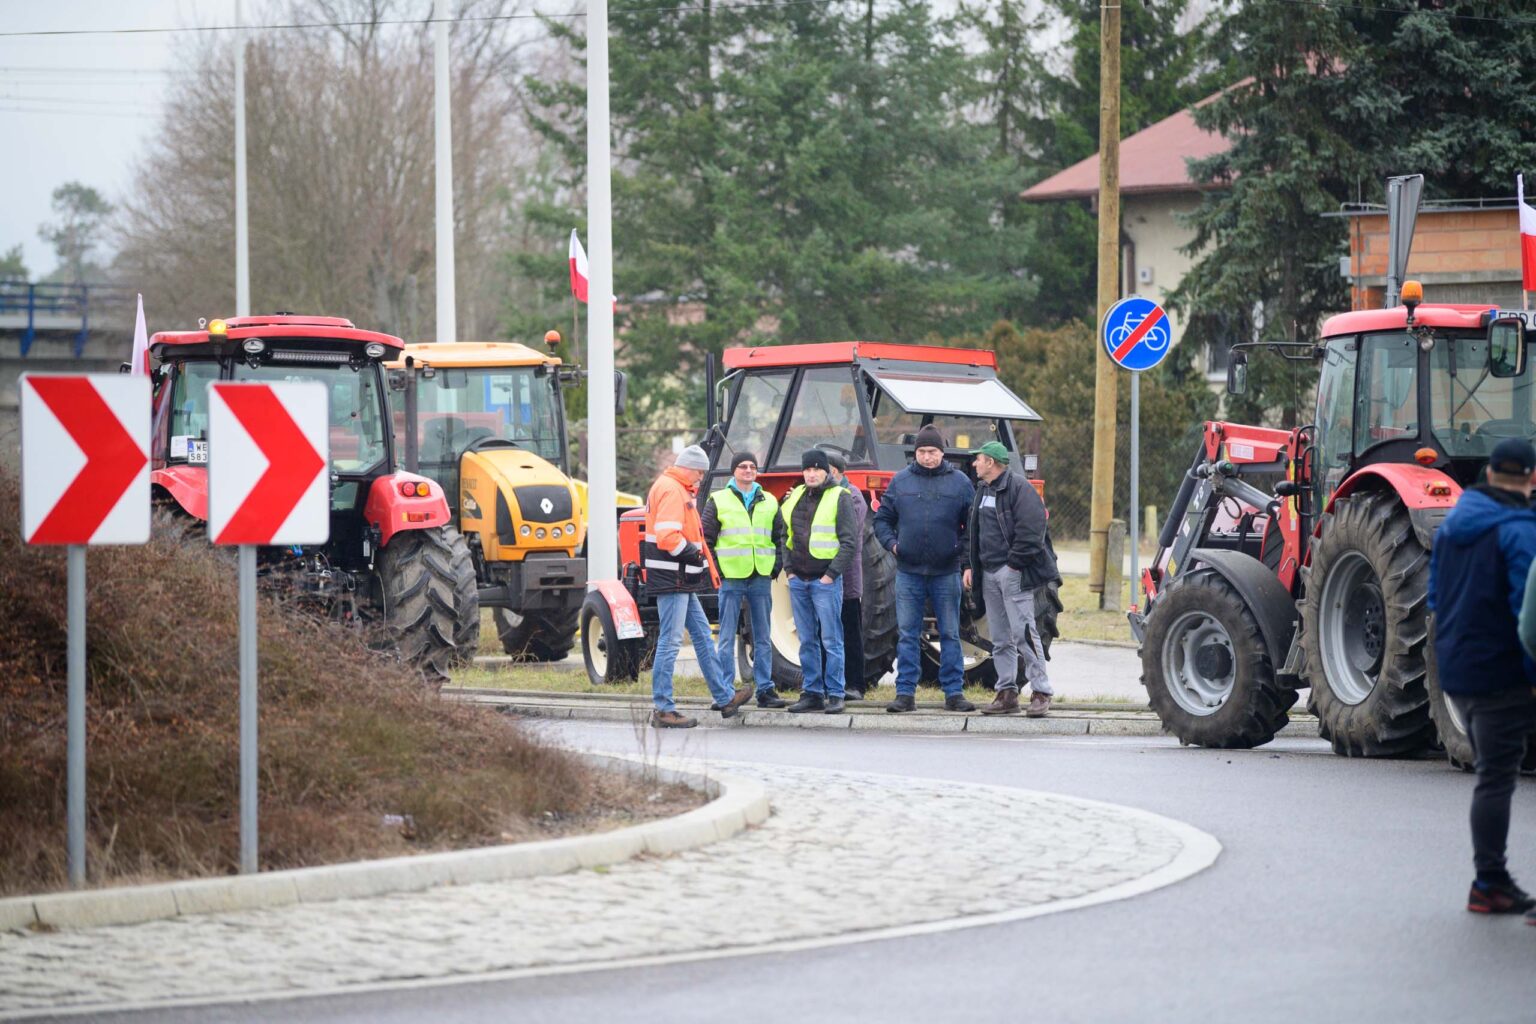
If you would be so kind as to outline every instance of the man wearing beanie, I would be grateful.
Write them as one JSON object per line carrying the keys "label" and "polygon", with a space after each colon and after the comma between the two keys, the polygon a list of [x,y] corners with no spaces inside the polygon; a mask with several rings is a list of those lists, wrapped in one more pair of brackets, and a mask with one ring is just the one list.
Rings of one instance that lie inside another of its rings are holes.
{"label": "man wearing beanie", "polygon": [[915,437],[915,462],[898,472],[880,498],[874,529],[879,542],[896,556],[897,564],[897,612],[898,628],[896,696],[885,710],[892,713],[913,712],[921,665],[921,635],[926,604],[933,607],[941,644],[939,679],[948,711],[973,712],[976,706],[963,696],[964,671],[959,636],[962,561],[965,527],[974,491],[968,478],[943,459],[944,439],[935,426],[926,424]]}
{"label": "man wearing beanie", "polygon": [[831,483],[827,453],[813,448],[802,455],[803,483],[792,490],[784,499],[779,513],[786,529],[780,563],[787,570],[793,616],[800,641],[799,654],[803,680],[802,695],[788,710],[792,713],[824,712],[831,715],[844,712],[844,642],[842,625],[843,575],[857,554],[852,494]]}
{"label": "man wearing beanie", "polygon": [[972,453],[979,486],[971,506],[967,528],[968,553],[961,581],[985,610],[997,679],[994,703],[980,709],[985,715],[1015,714],[1020,711],[1019,696],[1022,683],[1030,684],[1029,717],[1044,717],[1048,712],[1053,692],[1047,674],[1045,657],[1036,622],[1034,599],[1037,588],[1059,579],[1055,557],[1048,541],[1046,508],[1032,484],[1009,469],[1011,453],[995,439]]}
{"label": "man wearing beanie", "polygon": [[862,701],[865,697],[865,664],[862,615],[863,574],[862,570],[864,530],[868,509],[863,496],[846,478],[846,460],[840,453],[828,450],[827,455],[832,482],[852,495],[855,516],[854,533],[856,540],[855,553],[843,578],[842,622],[844,643],[844,668],[845,700]]}
{"label": "man wearing beanie", "polygon": [[1505,863],[1511,804],[1528,735],[1536,728],[1536,665],[1521,651],[1517,626],[1536,543],[1536,513],[1529,506],[1536,451],[1524,438],[1500,439],[1491,452],[1484,482],[1469,488],[1460,497],[1436,533],[1431,552],[1427,607],[1433,615],[1433,640],[1440,687],[1465,723],[1473,751],[1477,778],[1473,793],[1470,820],[1475,876],[1468,895],[1468,911],[1493,914],[1529,913],[1526,920],[1536,925],[1536,901],[1513,880]]}
{"label": "man wearing beanie", "polygon": [[722,680],[727,689],[734,683],[736,630],[742,603],[747,604],[753,640],[753,682],[759,707],[782,708],[789,703],[775,692],[771,675],[772,661],[771,627],[772,581],[779,573],[779,553],[785,530],[777,500],[756,482],[758,463],[753,452],[737,452],[731,459],[732,479],[708,496],[701,513],[703,535],[721,575],[717,659]]}
{"label": "man wearing beanie", "polygon": [[679,630],[686,625],[702,673],[723,717],[731,717],[753,695],[751,686],[733,692],[719,672],[710,625],[696,594],[712,585],[696,500],[697,487],[709,465],[708,455],[697,445],[684,448],[671,467],[660,475],[647,494],[644,538],[641,548],[647,590],[655,596],[659,617],[657,645],[652,664],[653,712],[652,725],[659,728],[692,728],[698,721],[677,712],[673,697],[672,678],[680,643]]}

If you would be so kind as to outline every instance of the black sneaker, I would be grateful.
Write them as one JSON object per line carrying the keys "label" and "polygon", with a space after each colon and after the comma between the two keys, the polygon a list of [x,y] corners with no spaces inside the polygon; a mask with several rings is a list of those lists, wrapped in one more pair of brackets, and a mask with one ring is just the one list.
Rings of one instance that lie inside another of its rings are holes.
{"label": "black sneaker", "polygon": [[845,698],[830,698],[825,703],[824,714],[841,714],[845,712]]}
{"label": "black sneaker", "polygon": [[897,694],[891,702],[887,704],[885,710],[889,713],[903,713],[915,711],[915,699],[913,695],[907,695]]}
{"label": "black sneaker", "polygon": [[756,693],[756,704],[761,708],[783,708],[788,706],[790,702],[781,697],[774,689],[770,688]]}
{"label": "black sneaker", "polygon": [[823,712],[826,707],[825,701],[821,696],[812,694],[802,694],[798,701],[788,707],[787,712],[792,713]]}
{"label": "black sneaker", "polygon": [[1469,892],[1467,908],[1470,912],[1488,914],[1508,914],[1523,913],[1536,909],[1536,898],[1533,898],[1512,881],[1502,883],[1474,881]]}
{"label": "black sneaker", "polygon": [[976,705],[964,697],[963,694],[955,694],[946,697],[945,704],[946,710],[958,712],[974,712],[976,709]]}
{"label": "black sneaker", "polygon": [[847,689],[844,696],[844,700],[851,702],[865,701],[866,697],[865,691],[858,689]]}

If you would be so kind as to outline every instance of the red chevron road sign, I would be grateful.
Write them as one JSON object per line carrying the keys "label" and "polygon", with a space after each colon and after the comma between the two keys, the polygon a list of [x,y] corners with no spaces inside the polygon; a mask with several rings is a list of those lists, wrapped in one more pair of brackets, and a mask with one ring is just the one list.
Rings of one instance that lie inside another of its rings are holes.
{"label": "red chevron road sign", "polygon": [[209,426],[209,531],[214,544],[323,544],[329,538],[328,387],[312,380],[283,382],[220,382],[210,385]]}
{"label": "red chevron road sign", "polygon": [[150,536],[149,444],[150,440],[150,386],[148,377],[111,374],[83,375],[25,375],[21,378],[22,486],[23,537],[31,545],[144,544]]}

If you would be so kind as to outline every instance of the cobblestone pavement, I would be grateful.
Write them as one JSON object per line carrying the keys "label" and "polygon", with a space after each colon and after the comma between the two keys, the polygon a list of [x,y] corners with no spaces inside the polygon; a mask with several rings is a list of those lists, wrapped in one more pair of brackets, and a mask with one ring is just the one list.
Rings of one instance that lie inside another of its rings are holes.
{"label": "cobblestone pavement", "polygon": [[1136,880],[1171,864],[1195,832],[1143,812],[1033,792],[854,773],[731,765],[718,768],[769,782],[774,811],[767,823],[729,840],[687,853],[549,877],[51,934],[0,934],[0,1012],[317,990],[406,979],[470,976],[494,971],[719,950],[1007,912],[1087,895]]}

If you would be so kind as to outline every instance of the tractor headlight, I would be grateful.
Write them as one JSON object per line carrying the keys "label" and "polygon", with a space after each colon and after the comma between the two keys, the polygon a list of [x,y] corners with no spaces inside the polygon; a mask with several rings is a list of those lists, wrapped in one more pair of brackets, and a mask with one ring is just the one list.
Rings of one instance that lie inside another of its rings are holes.
{"label": "tractor headlight", "polygon": [[541,540],[546,538],[546,532],[544,528],[540,528],[535,531],[535,538]]}
{"label": "tractor headlight", "polygon": [[376,359],[382,358],[386,351],[386,346],[378,342],[371,342],[366,345],[364,351],[369,358]]}
{"label": "tractor headlight", "polygon": [[255,356],[260,354],[266,350],[266,344],[261,338],[248,338],[242,344],[243,351],[250,355]]}
{"label": "tractor headlight", "polygon": [[519,533],[522,537],[528,537],[531,533],[531,528],[525,524],[521,526]]}

